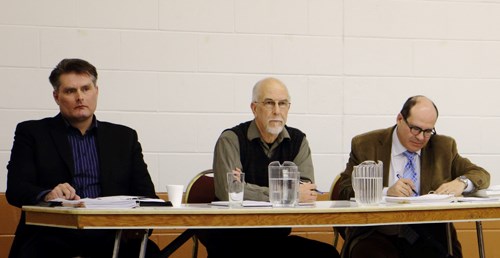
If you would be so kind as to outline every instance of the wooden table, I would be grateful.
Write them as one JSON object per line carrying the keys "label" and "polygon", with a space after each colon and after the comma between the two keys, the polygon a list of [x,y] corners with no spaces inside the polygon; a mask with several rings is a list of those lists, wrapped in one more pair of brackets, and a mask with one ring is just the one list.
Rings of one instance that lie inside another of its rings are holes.
{"label": "wooden table", "polygon": [[484,257],[484,247],[482,237],[481,221],[490,220],[500,220],[500,202],[472,202],[450,203],[414,204],[383,204],[375,206],[358,206],[355,202],[343,201],[319,201],[313,206],[304,206],[292,208],[251,207],[238,209],[200,204],[188,204],[179,208],[165,207],[144,207],[132,209],[97,209],[27,206],[22,207],[26,214],[26,224],[79,229],[121,229],[136,229],[140,228],[161,229],[188,229],[215,228],[281,227],[322,227],[345,226],[366,226],[400,224],[433,223],[461,222],[470,221],[476,222],[480,257]]}

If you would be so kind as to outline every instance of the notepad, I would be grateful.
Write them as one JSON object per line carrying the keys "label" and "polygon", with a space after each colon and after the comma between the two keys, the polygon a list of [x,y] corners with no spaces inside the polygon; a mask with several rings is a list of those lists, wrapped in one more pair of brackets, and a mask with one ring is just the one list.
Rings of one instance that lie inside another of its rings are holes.
{"label": "notepad", "polygon": [[384,200],[388,203],[398,203],[402,204],[409,203],[437,203],[441,202],[445,203],[449,203],[457,201],[457,199],[454,195],[450,194],[437,194],[431,193],[433,194],[428,194],[419,196],[411,197],[402,197],[386,196]]}

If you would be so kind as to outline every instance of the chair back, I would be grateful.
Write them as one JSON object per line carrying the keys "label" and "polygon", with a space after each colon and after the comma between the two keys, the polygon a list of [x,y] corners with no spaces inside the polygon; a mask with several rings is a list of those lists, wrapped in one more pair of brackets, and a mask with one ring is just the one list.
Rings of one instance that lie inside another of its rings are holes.
{"label": "chair back", "polygon": [[[340,174],[338,174],[335,178],[331,186],[330,191],[330,200],[340,200],[340,189],[341,191],[339,184]],[[345,239],[345,227],[334,227],[334,235],[333,244],[336,248],[337,247],[339,238],[339,236]]]}
{"label": "chair back", "polygon": [[215,194],[214,179],[214,175],[212,169],[208,169],[199,173],[191,180],[187,186],[186,190],[185,199],[185,203],[209,203],[216,200]]}
{"label": "chair back", "polygon": [[[197,174],[188,184],[186,190],[185,198],[184,203],[210,203],[216,199],[215,193],[214,178],[214,174],[212,169],[208,169]],[[192,241],[193,241],[192,256],[194,258],[198,257],[199,242],[198,235],[203,235],[203,230],[195,229],[188,229],[186,235],[191,235]]]}
{"label": "chair back", "polygon": [[330,193],[330,200],[340,200],[340,187],[338,183],[338,182],[340,178],[340,174],[338,174],[335,178],[331,186]]}

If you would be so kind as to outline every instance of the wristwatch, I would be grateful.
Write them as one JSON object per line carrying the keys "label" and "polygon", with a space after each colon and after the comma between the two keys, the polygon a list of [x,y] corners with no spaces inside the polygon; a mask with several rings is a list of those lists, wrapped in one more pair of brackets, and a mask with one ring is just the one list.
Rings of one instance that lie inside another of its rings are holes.
{"label": "wristwatch", "polygon": [[465,187],[464,189],[466,189],[468,186],[468,179],[467,177],[462,175],[462,176],[457,177],[456,179],[463,183],[464,183]]}

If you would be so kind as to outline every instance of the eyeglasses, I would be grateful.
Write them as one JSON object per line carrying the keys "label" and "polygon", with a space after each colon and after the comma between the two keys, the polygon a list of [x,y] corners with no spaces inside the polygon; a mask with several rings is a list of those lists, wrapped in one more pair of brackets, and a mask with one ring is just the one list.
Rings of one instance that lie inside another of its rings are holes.
{"label": "eyeglasses", "polygon": [[285,110],[289,108],[291,104],[288,100],[281,100],[276,102],[276,101],[270,99],[266,99],[265,101],[259,102],[255,101],[254,103],[258,103],[263,104],[263,105],[266,109],[270,110],[274,109],[277,104],[281,110]]}
{"label": "eyeglasses", "polygon": [[431,136],[436,134],[436,132],[435,128],[429,129],[425,129],[425,130],[417,126],[411,125],[404,116],[403,118],[404,122],[406,123],[410,130],[411,134],[412,134],[415,136],[421,135],[419,134],[423,132],[423,136],[426,138],[430,138]]}

